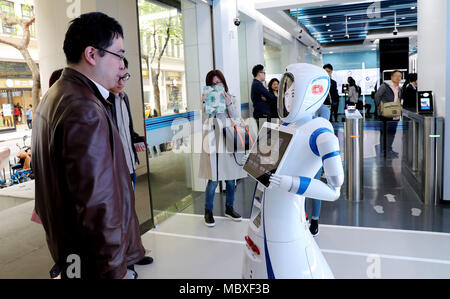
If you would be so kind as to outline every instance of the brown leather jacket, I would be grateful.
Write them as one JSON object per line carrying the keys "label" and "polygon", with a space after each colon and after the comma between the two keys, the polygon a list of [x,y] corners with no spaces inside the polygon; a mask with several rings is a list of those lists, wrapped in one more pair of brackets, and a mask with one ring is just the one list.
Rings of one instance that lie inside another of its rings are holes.
{"label": "brown leather jacket", "polygon": [[36,211],[41,219],[46,232],[48,246],[55,263],[64,271],[73,262],[66,259],[70,254],[77,254],[81,260],[81,278],[123,278],[126,273],[126,266],[133,264],[143,258],[145,251],[141,242],[138,219],[135,210],[135,201],[134,194],[120,136],[110,116],[110,102],[104,99],[93,82],[80,73],[67,67],[58,82],[46,93],[35,114],[32,141],[32,165],[35,176],[35,191]]}

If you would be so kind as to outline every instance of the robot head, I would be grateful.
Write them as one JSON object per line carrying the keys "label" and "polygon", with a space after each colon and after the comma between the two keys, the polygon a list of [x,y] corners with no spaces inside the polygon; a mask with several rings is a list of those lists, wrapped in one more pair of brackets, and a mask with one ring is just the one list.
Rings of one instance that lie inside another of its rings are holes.
{"label": "robot head", "polygon": [[281,80],[280,84],[278,105],[280,118],[284,122],[292,123],[308,115],[312,115],[318,110],[325,100],[330,90],[330,80],[329,76],[325,70],[317,66],[309,64],[300,63],[289,65],[286,69],[286,71]]}

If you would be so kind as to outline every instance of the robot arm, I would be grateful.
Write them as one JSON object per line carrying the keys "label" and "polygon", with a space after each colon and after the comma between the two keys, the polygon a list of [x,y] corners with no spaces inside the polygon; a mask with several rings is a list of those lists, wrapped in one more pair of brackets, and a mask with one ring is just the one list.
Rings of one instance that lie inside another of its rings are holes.
{"label": "robot arm", "polygon": [[344,177],[343,169],[340,154],[338,140],[334,134],[330,133],[323,133],[317,139],[317,147],[323,162],[325,174],[327,180],[327,184],[323,183],[322,181],[305,177],[296,177],[281,175],[273,175],[270,179],[272,189],[273,188],[277,188],[311,198],[328,201],[334,201],[338,199],[340,195],[340,188],[343,183]]}
{"label": "robot arm", "polygon": [[335,135],[330,132],[319,135],[316,142],[319,153],[322,159],[323,167],[325,174],[326,179],[329,186],[335,189],[340,189],[344,181],[344,173],[340,154],[339,143],[338,139]]}
{"label": "robot arm", "polygon": [[317,199],[327,201],[334,201],[338,199],[340,195],[340,187],[335,188],[322,182],[321,180],[312,179],[307,177],[296,177],[281,175],[272,175],[270,179],[271,184],[268,188],[278,188],[282,190],[297,194],[305,197]]}

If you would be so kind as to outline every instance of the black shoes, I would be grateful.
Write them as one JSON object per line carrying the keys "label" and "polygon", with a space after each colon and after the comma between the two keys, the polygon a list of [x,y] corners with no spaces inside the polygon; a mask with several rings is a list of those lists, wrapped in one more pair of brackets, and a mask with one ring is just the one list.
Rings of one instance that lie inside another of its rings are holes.
{"label": "black shoes", "polygon": [[311,218],[310,225],[309,229],[313,237],[314,237],[318,236],[319,232],[319,229],[318,220],[312,219]]}
{"label": "black shoes", "polygon": [[399,154],[396,152],[392,150],[388,150],[387,152],[387,156],[388,158],[392,158],[395,159],[399,157]]}
{"label": "black shoes", "polygon": [[127,271],[126,278],[129,279],[136,279],[138,278],[138,274],[135,270],[134,265],[132,265],[127,267]]}
{"label": "black shoes", "polygon": [[242,219],[241,215],[240,215],[236,212],[234,210],[232,206],[226,206],[226,210],[225,215],[226,216],[235,221],[241,221]]}
{"label": "black shoes", "polygon": [[209,227],[213,227],[215,226],[215,222],[212,211],[207,209],[205,209],[205,217],[204,215],[205,221],[205,225]]}
{"label": "black shoes", "polygon": [[136,265],[148,265],[152,263],[153,262],[153,258],[148,256],[145,256],[145,257],[136,263]]}
{"label": "black shoes", "polygon": [[[234,210],[232,206],[226,206],[225,216],[235,221],[241,221],[242,219],[241,215],[240,215],[236,212]],[[211,210],[205,209],[205,217],[204,215],[205,221],[205,225],[209,227],[214,227],[215,225],[215,221],[213,216],[213,212]]]}

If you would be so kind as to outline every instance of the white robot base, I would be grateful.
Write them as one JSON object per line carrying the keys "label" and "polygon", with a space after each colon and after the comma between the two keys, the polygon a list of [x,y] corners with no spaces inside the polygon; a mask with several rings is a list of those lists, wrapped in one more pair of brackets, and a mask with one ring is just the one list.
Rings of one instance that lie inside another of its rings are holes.
{"label": "white robot base", "polygon": [[[304,212],[304,197],[294,194],[277,190],[266,189],[260,190],[258,184],[255,193],[248,233],[244,250],[243,271],[243,279],[303,279],[307,278],[320,279],[330,279],[334,277],[324,257],[309,231]],[[283,217],[275,217],[275,215],[283,215]]]}

